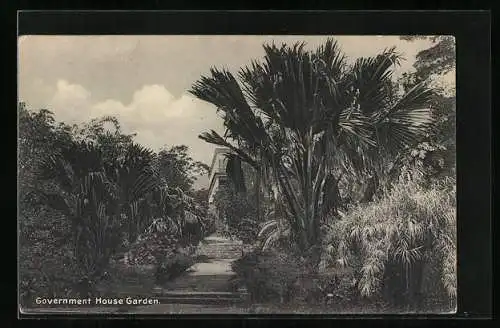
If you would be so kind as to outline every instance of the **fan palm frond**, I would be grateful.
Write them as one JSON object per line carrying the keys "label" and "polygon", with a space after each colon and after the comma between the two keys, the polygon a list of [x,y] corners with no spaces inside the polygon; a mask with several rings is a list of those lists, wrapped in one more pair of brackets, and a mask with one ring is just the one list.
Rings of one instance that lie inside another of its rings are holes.
{"label": "fan palm frond", "polygon": [[226,147],[238,155],[244,161],[249,164],[253,167],[257,167],[258,163],[248,154],[241,149],[224,140],[217,132],[211,130],[210,132],[206,132],[201,134],[199,138],[209,143],[221,146]]}
{"label": "fan palm frond", "polygon": [[385,50],[377,56],[366,58],[359,58],[352,67],[350,74],[351,78],[350,88],[355,95],[358,104],[361,111],[367,115],[370,115],[377,112],[382,108],[386,108],[390,101],[391,77],[393,70],[390,69],[398,64],[402,58],[401,55],[396,52],[394,47]]}
{"label": "fan palm frond", "polygon": [[427,88],[424,84],[419,84],[410,90],[390,109],[376,118],[376,124],[381,145],[389,149],[401,150],[406,146],[411,146],[420,140],[430,128],[433,122],[431,113],[431,109],[429,105],[432,94],[432,90]]}

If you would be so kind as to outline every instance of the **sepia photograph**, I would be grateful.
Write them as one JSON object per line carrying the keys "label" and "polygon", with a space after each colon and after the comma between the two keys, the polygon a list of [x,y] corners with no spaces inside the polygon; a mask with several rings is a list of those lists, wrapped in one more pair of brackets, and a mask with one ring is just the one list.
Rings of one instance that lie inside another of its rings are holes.
{"label": "sepia photograph", "polygon": [[449,35],[25,35],[18,37],[18,280],[20,313],[31,314],[347,314],[451,314],[457,311],[456,98],[456,39]]}

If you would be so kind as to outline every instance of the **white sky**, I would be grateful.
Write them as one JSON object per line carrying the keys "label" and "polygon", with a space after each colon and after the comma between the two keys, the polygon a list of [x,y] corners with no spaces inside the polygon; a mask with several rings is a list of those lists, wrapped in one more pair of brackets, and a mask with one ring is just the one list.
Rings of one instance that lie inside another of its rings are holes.
{"label": "white sky", "polygon": [[[324,42],[328,36],[24,36],[19,38],[19,99],[27,103],[30,108],[47,108],[54,112],[57,119],[70,123],[75,123],[106,115],[114,115],[119,119],[125,131],[137,133],[136,141],[155,150],[165,146],[184,144],[190,147],[192,158],[210,164],[214,147],[197,138],[200,133],[212,129],[222,132],[222,123],[212,106],[196,99],[186,92],[201,75],[206,75],[211,67],[226,67],[235,73],[241,67],[263,56],[262,44],[266,42],[287,43],[304,40],[309,48],[313,48]],[[420,50],[430,47],[429,41],[419,40],[410,42],[399,40],[399,36],[337,36],[340,45],[346,55],[351,58],[374,55],[386,48],[394,46],[406,58],[398,72],[410,71],[416,55]],[[207,181],[200,181],[202,187]]]}

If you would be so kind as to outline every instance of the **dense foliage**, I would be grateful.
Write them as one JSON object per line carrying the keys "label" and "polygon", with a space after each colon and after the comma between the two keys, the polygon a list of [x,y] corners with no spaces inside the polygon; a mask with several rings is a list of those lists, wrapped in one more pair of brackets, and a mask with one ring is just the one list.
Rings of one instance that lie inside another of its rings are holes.
{"label": "dense foliage", "polygon": [[282,303],[291,301],[295,295],[298,285],[298,280],[302,273],[302,269],[299,260],[285,253],[269,251],[255,251],[245,255],[241,258],[232,264],[233,270],[236,274],[239,281],[242,285],[246,286],[253,302],[277,301]]}
{"label": "dense foliage", "polygon": [[[240,240],[246,244],[250,244],[254,243],[259,232],[261,222],[258,219],[258,209],[256,206],[255,193],[251,192],[247,193],[239,192],[230,184],[219,188],[214,197],[214,205],[221,220],[224,219],[227,225],[229,235],[233,236]],[[265,212],[264,202],[260,202],[261,212]]]}
{"label": "dense foliage", "polygon": [[139,257],[147,262],[148,258],[157,266],[177,248],[197,244],[205,232],[206,205],[198,206],[193,198],[195,194],[192,188],[195,174],[206,168],[189,157],[185,146],[172,147],[157,154],[133,141],[133,136],[122,133],[118,120],[112,117],[93,120],[84,125],[72,126],[57,122],[48,110],[31,111],[22,103],[19,108],[19,134],[20,248],[21,292],[27,305],[34,292],[57,296],[66,294],[85,295],[96,293],[96,286],[109,270],[110,263],[126,251],[131,264]]}
{"label": "dense foliage", "polygon": [[424,301],[449,307],[448,300],[454,300],[456,296],[456,204],[454,196],[454,181],[439,182],[430,187],[423,186],[408,176],[402,176],[400,181],[381,198],[368,205],[361,205],[349,211],[347,215],[333,224],[328,247],[331,264],[351,267],[354,271],[354,277],[361,296],[368,297],[382,293],[387,301],[400,305],[412,305],[425,306]]}
{"label": "dense foliage", "polygon": [[[272,283],[259,276],[287,275],[286,270],[267,266],[268,251],[298,260],[310,281],[316,281],[322,293],[331,290],[331,294],[351,302],[362,302],[365,298],[419,309],[449,302],[444,308],[453,308],[456,284],[454,176],[455,168],[455,109],[454,86],[445,90],[435,83],[436,78],[454,69],[454,39],[450,37],[432,37],[433,46],[418,53],[414,72],[405,73],[400,80],[391,77],[400,58],[395,49],[389,49],[376,56],[347,62],[337,43],[332,40],[312,51],[306,51],[302,43],[291,46],[264,45],[265,56],[240,70],[237,78],[227,70],[211,69],[211,76],[204,76],[192,86],[191,94],[213,104],[222,115],[226,129],[224,137],[213,131],[202,134],[199,138],[231,150],[227,171],[233,182],[232,189],[219,197],[219,202],[236,205],[243,210],[253,191],[256,195],[253,226],[265,219],[255,239],[261,250],[248,255],[235,264],[235,270],[255,295],[273,290]],[[248,180],[243,173],[242,163],[253,167],[256,189],[246,187]],[[261,211],[261,193],[270,196],[272,211]],[[291,284],[283,282],[281,288],[289,293]],[[294,264],[287,262],[293,278]],[[309,294],[315,294],[318,288],[309,288]],[[271,261],[279,263],[278,256]]]}
{"label": "dense foliage", "polygon": [[158,155],[159,159],[159,168],[163,177],[168,185],[177,187],[186,192],[191,191],[196,176],[207,174],[209,169],[208,165],[198,161],[194,161],[188,154],[188,147],[184,145],[177,146],[174,146],[160,151]]}
{"label": "dense foliage", "polygon": [[[288,46],[264,45],[265,57],[241,69],[237,77],[226,70],[212,69],[211,74],[194,83],[190,93],[216,106],[223,119],[226,130],[223,137],[212,130],[199,136],[206,141],[229,149],[226,172],[232,179],[215,194],[216,213],[226,220],[230,235],[258,247],[233,263],[236,284],[245,286],[254,302],[334,302],[348,306],[370,303],[413,311],[453,309],[456,303],[455,97],[454,88],[440,88],[435,79],[454,70],[454,38],[442,36],[429,38],[433,45],[419,53],[413,70],[396,81],[392,76],[401,57],[394,49],[388,49],[375,56],[347,61],[337,43],[331,40],[314,50],[306,50],[303,43]],[[208,190],[193,190],[195,176],[206,173],[208,166],[190,158],[186,145],[167,147],[157,153],[136,143],[133,135],[124,133],[116,117],[106,117],[73,126],[57,122],[48,110],[32,111],[21,104],[19,108],[19,201],[21,294],[26,305],[36,292],[48,295],[90,295],[96,292],[96,286],[118,261],[138,267],[155,266],[155,282],[161,284],[181,273],[195,261],[192,251],[204,236],[215,231],[215,218],[208,214]]]}
{"label": "dense foliage", "polygon": [[[433,37],[415,36],[402,38],[410,41],[418,38],[431,40],[432,46],[423,50],[417,54],[417,60],[414,65],[415,71],[404,73],[399,82],[406,90],[419,83],[422,83],[433,86],[434,92],[431,101],[434,125],[423,141],[425,145],[419,145],[420,150],[430,147],[439,150],[433,152],[430,161],[427,156],[418,155],[433,165],[426,165],[424,169],[429,169],[434,174],[433,178],[447,176],[455,176],[456,163],[456,89],[453,83],[456,65],[455,40],[453,36],[438,36]],[[438,79],[452,75],[451,81],[447,83],[437,83]]]}

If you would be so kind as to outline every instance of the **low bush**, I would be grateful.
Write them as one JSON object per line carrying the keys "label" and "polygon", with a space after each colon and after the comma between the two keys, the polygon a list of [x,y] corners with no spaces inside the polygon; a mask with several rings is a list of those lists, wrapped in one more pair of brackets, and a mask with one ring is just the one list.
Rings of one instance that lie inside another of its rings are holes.
{"label": "low bush", "polygon": [[155,275],[156,283],[161,285],[174,279],[181,275],[190,267],[196,262],[193,257],[189,255],[181,253],[176,253],[169,257],[166,257],[157,267]]}
{"label": "low bush", "polygon": [[246,287],[252,301],[257,302],[280,301],[278,302],[285,303],[293,299],[296,294],[299,290],[298,285],[299,279],[302,273],[300,261],[292,256],[282,252],[276,251],[262,251],[258,250],[250,253],[246,254],[241,258],[232,263],[232,267],[237,276],[238,283]]}
{"label": "low bush", "polygon": [[68,220],[50,209],[42,208],[37,212],[22,208],[19,219],[20,223],[19,248],[19,283],[20,301],[23,307],[29,307],[33,305],[34,298],[39,295],[50,297],[78,296],[78,287],[77,283],[81,275],[76,263],[71,242],[71,227]]}

